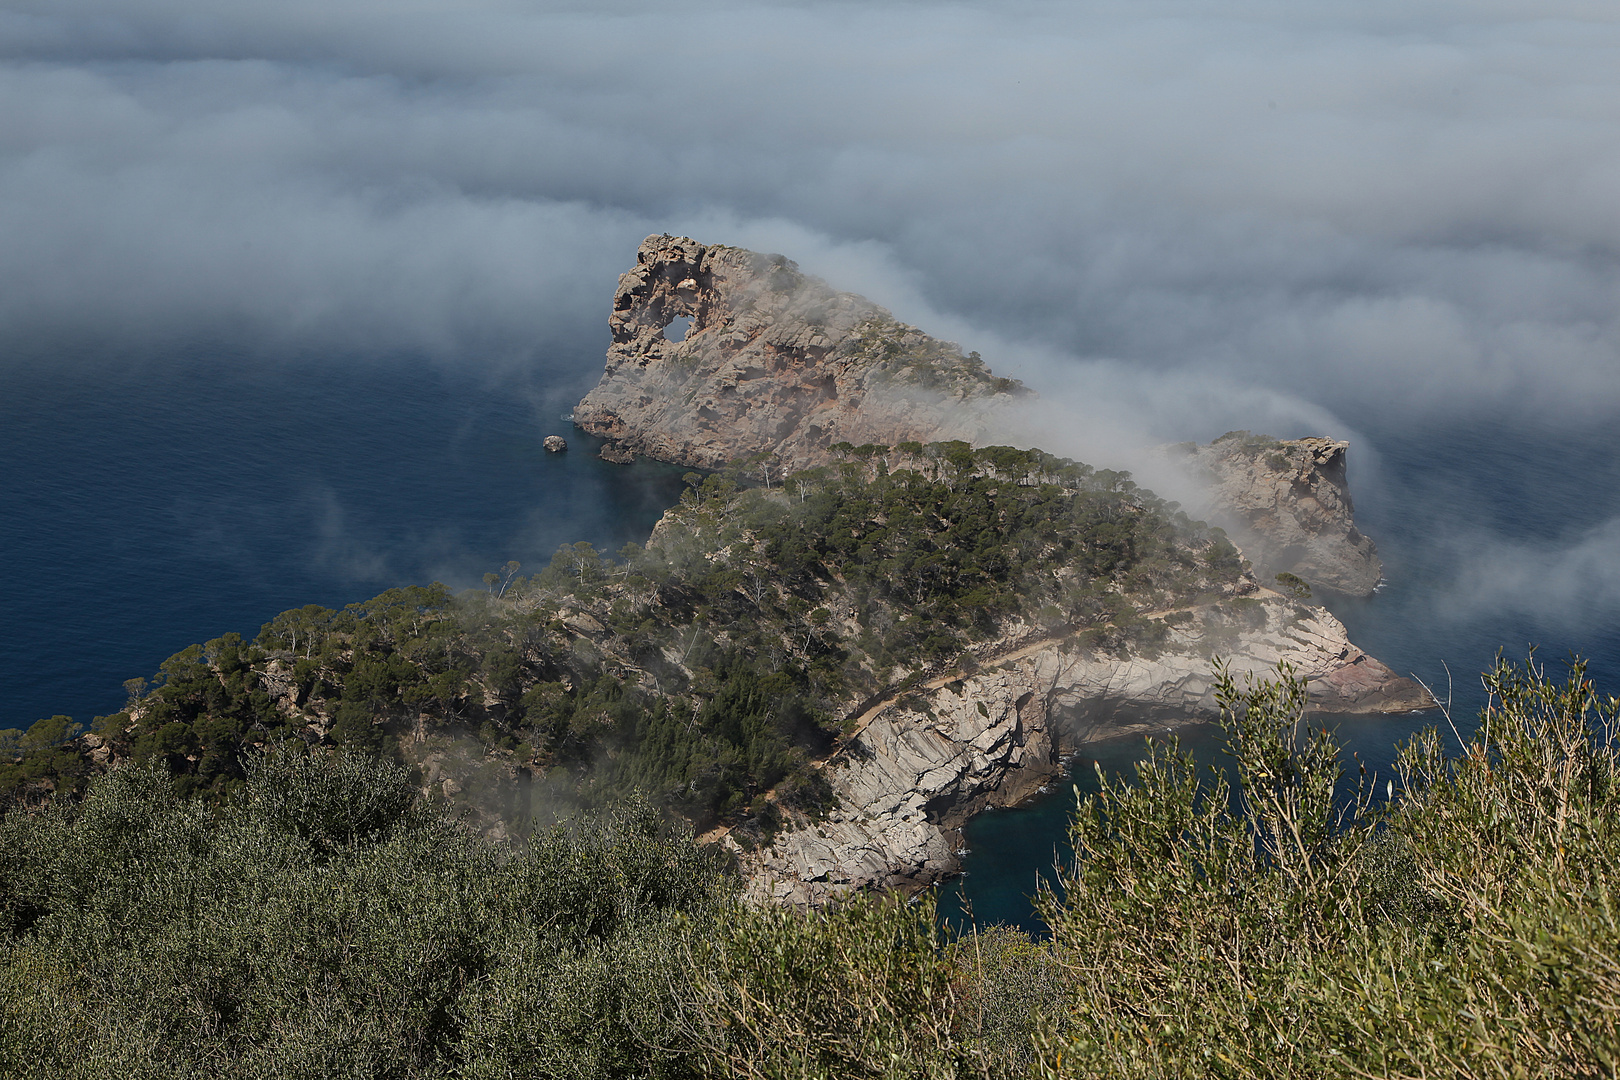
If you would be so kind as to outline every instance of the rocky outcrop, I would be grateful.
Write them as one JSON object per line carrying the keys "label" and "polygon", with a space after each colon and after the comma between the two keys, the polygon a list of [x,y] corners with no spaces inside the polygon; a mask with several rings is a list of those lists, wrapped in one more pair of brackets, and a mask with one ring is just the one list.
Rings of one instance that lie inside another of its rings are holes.
{"label": "rocky outcrop", "polygon": [[1355,528],[1353,506],[1346,480],[1347,443],[1318,437],[1284,441],[1234,431],[1206,446],[1185,443],[1171,449],[1192,471],[1194,479],[1208,485],[1210,499],[1204,510],[1211,521],[1222,526],[1248,557],[1261,581],[1270,582],[1278,572],[1293,573],[1314,587],[1352,596],[1370,596],[1383,573],[1374,542]]}
{"label": "rocky outcrop", "polygon": [[638,251],[637,266],[620,277],[610,321],[612,341],[603,378],[574,410],[574,422],[586,431],[611,440],[603,455],[618,461],[637,453],[689,466],[715,467],[755,454],[767,455],[783,469],[820,465],[828,445],[974,440],[986,408],[1025,391],[1018,382],[993,377],[978,358],[897,321],[884,309],[854,294],[837,292],[783,257],[663,235],[646,238]]}
{"label": "rocky outcrop", "polygon": [[79,749],[94,765],[101,767],[108,767],[112,762],[112,749],[105,738],[97,733],[87,732],[77,737],[76,742]]}
{"label": "rocky outcrop", "polygon": [[826,769],[842,807],[823,820],[779,834],[770,847],[743,857],[753,899],[805,904],[821,904],[855,888],[919,888],[958,870],[959,826],[984,807],[1022,803],[1061,771],[1061,753],[1088,742],[1215,718],[1213,656],[1225,658],[1237,679],[1270,677],[1282,661],[1307,680],[1312,708],[1320,712],[1395,712],[1432,706],[1432,699],[1413,680],[1401,678],[1351,644],[1342,624],[1326,611],[1269,593],[1244,603],[1215,605],[1174,616],[1168,642],[1158,654],[1120,658],[1077,647],[1072,639],[1049,640],[1017,650],[974,675],[937,678],[920,691],[878,709]]}
{"label": "rocky outcrop", "polygon": [[[1020,803],[1059,772],[1061,752],[1082,742],[1214,718],[1213,658],[1223,657],[1237,675],[1270,676],[1283,661],[1308,680],[1313,708],[1326,712],[1392,712],[1430,706],[1427,693],[1351,645],[1341,623],[1322,610],[1264,590],[1191,609],[1154,614],[1166,626],[1161,645],[1131,654],[1108,651],[1081,635],[1051,640],[1032,627],[1008,629],[962,673],[941,674],[893,699],[868,703],[843,749],[823,766],[841,804],[823,820],[791,827],[766,848],[743,852],[754,898],[818,904],[856,887],[918,887],[956,870],[957,827],[986,806]],[[785,258],[664,235],[647,238],[615,293],[607,367],[599,384],[573,411],[576,425],[608,440],[602,456],[623,462],[639,454],[691,466],[716,467],[754,457],[765,474],[837,461],[836,444],[977,441],[992,423],[1006,431],[1008,405],[1025,392],[1018,383],[993,377],[977,357],[898,322],[883,308],[806,276]],[[1369,593],[1380,577],[1373,543],[1354,529],[1344,473],[1345,444],[1317,438],[1286,442],[1233,433],[1209,447],[1181,447],[1191,471],[1213,493],[1208,514],[1226,527],[1267,582],[1287,570],[1318,587],[1354,594]]]}
{"label": "rocky outcrop", "polygon": [[[757,455],[766,474],[826,463],[833,443],[890,445],[958,439],[973,442],[1014,422],[1004,407],[1026,392],[1016,381],[996,378],[977,357],[894,320],[888,311],[857,295],[836,291],[783,257],[660,234],[646,239],[639,248],[635,267],[620,277],[610,321],[612,339],[602,380],[573,410],[576,425],[608,440],[600,456],[626,463],[638,454],[690,466],[715,468]],[[1320,589],[1356,596],[1369,595],[1382,576],[1374,543],[1355,528],[1345,474],[1346,443],[1319,438],[1285,441],[1235,431],[1204,448],[1190,443],[1175,448],[1210,497],[1200,511],[1227,530],[1267,583],[1284,570]]]}
{"label": "rocky outcrop", "polygon": [[563,437],[555,435],[549,435],[543,441],[543,446],[546,451],[553,453],[559,453],[567,450],[567,442]]}

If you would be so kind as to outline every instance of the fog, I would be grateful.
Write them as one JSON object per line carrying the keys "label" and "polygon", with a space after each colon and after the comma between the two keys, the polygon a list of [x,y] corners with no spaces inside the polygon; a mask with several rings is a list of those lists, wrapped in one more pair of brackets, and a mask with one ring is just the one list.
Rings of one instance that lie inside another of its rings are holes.
{"label": "fog", "polygon": [[666,230],[783,250],[815,272],[954,336],[1039,382],[1064,383],[1067,363],[1103,360],[1237,388],[1258,386],[1342,413],[1506,408],[1604,416],[1620,405],[1616,277],[1620,186],[1620,25],[1598,4],[576,4],[258,4],[14,2],[1,17],[0,324],[13,339],[94,333],[132,341],[213,334],[270,346],[425,350],[459,359],[532,356],[599,345],[607,295],[641,235]]}
{"label": "fog", "polygon": [[[1041,390],[1043,411],[1029,425],[1051,448],[1102,461],[1125,445],[1214,436],[1233,428],[1357,438],[1364,472],[1376,471],[1375,427],[1500,421],[1548,429],[1609,424],[1620,412],[1620,27],[1612,5],[1572,0],[1438,2],[716,3],[291,2],[226,6],[183,0],[13,0],[0,15],[0,327],[10,355],[222,341],[239,355],[413,353],[456,365],[533,366],[588,385],[602,354],[613,283],[646,233],[666,231],[784,253],[839,287],[861,292]],[[1553,541],[1553,579],[1572,566],[1614,595],[1614,531],[1584,527]],[[1504,597],[1520,587],[1490,569],[1502,543],[1488,539],[1458,549]]]}
{"label": "fog", "polygon": [[1529,617],[1542,626],[1561,626],[1583,632],[1611,628],[1614,615],[1620,605],[1620,516],[1554,546],[1514,543],[1480,532],[1455,538],[1448,544],[1458,567],[1455,587],[1449,590],[1441,614],[1452,620],[1466,620],[1493,613],[1510,612]]}

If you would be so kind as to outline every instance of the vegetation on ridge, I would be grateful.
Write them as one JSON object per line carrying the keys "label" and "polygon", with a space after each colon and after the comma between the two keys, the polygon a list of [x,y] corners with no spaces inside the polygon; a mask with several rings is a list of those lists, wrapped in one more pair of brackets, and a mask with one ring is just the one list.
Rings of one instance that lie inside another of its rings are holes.
{"label": "vegetation on ridge", "polygon": [[[644,547],[629,546],[611,560],[583,543],[563,548],[543,572],[522,578],[515,564],[490,577],[488,590],[453,596],[442,586],[394,589],[338,612],[315,606],[282,612],[250,642],[229,634],[166,660],[151,686],[132,681],[130,708],[94,725],[106,754],[164,762],[186,793],[221,800],[244,781],[244,754],[291,739],[353,746],[419,763],[437,785],[433,756],[460,755],[458,794],[522,833],[557,800],[605,806],[639,790],[700,826],[728,820],[744,844],[772,832],[782,812],[816,814],[831,799],[826,781],[811,763],[831,750],[845,717],[872,694],[940,667],[978,663],[974,649],[1009,636],[1076,632],[1079,646],[1103,649],[1153,649],[1169,628],[1147,614],[1252,589],[1236,551],[1224,538],[1116,474],[1032,451],[947,444],[843,448],[844,462],[744,488],[738,476],[699,477]],[[91,771],[77,755],[56,749],[63,732],[22,735],[0,785],[26,797],[55,783],[72,789]]]}

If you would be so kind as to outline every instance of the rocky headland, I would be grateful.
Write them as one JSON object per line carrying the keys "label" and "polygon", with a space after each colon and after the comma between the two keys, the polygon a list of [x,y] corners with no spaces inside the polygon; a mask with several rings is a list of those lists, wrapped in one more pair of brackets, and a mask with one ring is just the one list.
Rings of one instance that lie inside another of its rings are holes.
{"label": "rocky headland", "polygon": [[[81,739],[82,761],[101,769],[125,757],[163,758],[188,792],[227,798],[242,753],[288,741],[366,746],[418,765],[428,799],[457,807],[493,837],[521,835],[562,808],[610,804],[642,792],[739,852],[753,897],[816,905],[860,887],[917,887],[955,871],[959,827],[981,809],[1024,801],[1059,773],[1063,754],[1087,742],[1214,719],[1217,660],[1242,680],[1289,664],[1306,682],[1316,712],[1392,713],[1431,705],[1428,694],[1355,646],[1333,615],[1256,577],[1225,533],[1113,472],[1027,448],[970,445],[975,419],[1025,393],[958,350],[801,274],[784,259],[653,236],[617,293],[608,373],[575,415],[622,457],[641,453],[726,471],[696,481],[647,539],[608,558],[581,541],[526,578],[512,561],[481,590],[454,595],[442,585],[396,589],[336,612],[312,605],[277,615],[251,642],[232,634],[171,656],[151,686],[132,680],[130,705]],[[1376,558],[1351,524],[1341,442],[1259,440],[1242,434],[1181,452],[1228,490],[1256,564],[1311,567],[1311,582],[1352,592],[1376,579]],[[680,342],[663,333],[678,317],[692,320]],[[1334,556],[1331,541],[1354,548],[1361,563]]]}
{"label": "rocky headland", "polygon": [[[842,805],[824,819],[789,828],[763,849],[743,851],[756,897],[817,904],[851,888],[920,885],[955,870],[958,827],[981,808],[1024,801],[1059,771],[1061,754],[1085,741],[1213,719],[1213,658],[1222,657],[1238,675],[1264,676],[1286,662],[1310,682],[1312,707],[1323,712],[1396,712],[1433,705],[1425,690],[1358,649],[1332,614],[1262,587],[1250,577],[1246,592],[1168,614],[1166,640],[1148,651],[1111,652],[1023,627],[973,648],[970,672],[936,673],[904,694],[872,701],[854,721],[856,732],[823,767]],[[903,324],[871,302],[807,276],[783,257],[655,235],[640,245],[636,267],[621,276],[610,321],[613,339],[602,380],[574,411],[579,427],[610,440],[603,456],[623,461],[637,453],[688,465],[718,467],[751,458],[781,473],[837,461],[839,444],[894,446],[983,437],[993,413],[1028,393],[1020,384],[995,378],[979,358]],[[1183,444],[1172,451],[1207,494],[1208,517],[1228,531],[1264,583],[1289,572],[1315,588],[1351,595],[1369,595],[1382,576],[1374,543],[1355,528],[1345,473],[1346,443],[1319,438],[1283,441],[1236,431],[1207,446]]]}
{"label": "rocky headland", "polygon": [[1369,596],[1383,577],[1374,541],[1355,528],[1353,503],[1346,478],[1347,443],[1320,437],[1283,441],[1238,430],[1204,446],[1189,442],[1168,448],[1168,455],[1182,464],[1208,491],[1207,508],[1210,519],[1223,527],[1251,561],[1262,581],[1271,581],[1278,572],[1292,573],[1315,588],[1350,596]]}
{"label": "rocky headland", "polygon": [[[648,237],[638,249],[637,265],[620,277],[609,322],[612,336],[603,378],[572,412],[577,426],[610,441],[602,456],[622,462],[637,454],[685,465],[714,468],[762,454],[784,472],[826,463],[832,443],[891,445],[957,439],[977,442],[987,410],[1026,391],[1016,381],[994,377],[978,358],[895,320],[887,310],[859,296],[835,290],[783,257],[664,235]],[[683,325],[684,333],[672,338],[669,328]]]}
{"label": "rocky headland", "polygon": [[[803,273],[787,258],[659,234],[641,243],[635,267],[620,276],[609,321],[612,338],[602,379],[573,411],[577,426],[608,441],[600,455],[624,463],[638,455],[708,469],[756,458],[765,476],[828,463],[837,443],[891,445],[959,439],[979,444],[991,433],[1017,429],[1017,402],[1033,395],[1020,382],[996,377],[978,356],[898,321],[882,307]],[[1382,577],[1374,543],[1355,528],[1345,470],[1347,443],[1318,438],[1286,441],[1235,431],[1209,445],[1179,444],[1172,454],[1202,491],[1200,512],[1227,530],[1267,583],[1279,572],[1293,573],[1315,587],[1344,595],[1368,596]]]}

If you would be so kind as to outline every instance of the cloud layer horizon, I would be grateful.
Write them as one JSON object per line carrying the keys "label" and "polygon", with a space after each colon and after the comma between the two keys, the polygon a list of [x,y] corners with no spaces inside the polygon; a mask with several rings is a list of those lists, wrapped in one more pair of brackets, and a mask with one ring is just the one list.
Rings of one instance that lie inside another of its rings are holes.
{"label": "cloud layer horizon", "polygon": [[[1094,456],[1100,444],[1211,437],[1231,428],[1345,436],[1406,424],[1508,423],[1547,430],[1610,425],[1620,411],[1620,23],[1595,0],[1125,2],[547,4],[338,1],[222,6],[187,0],[14,0],[0,16],[0,332],[9,347],[0,363],[108,349],[154,352],[203,341],[257,357],[426,355],[449,364],[530,367],[587,387],[599,369],[612,286],[645,234],[665,231],[783,253],[839,288],[857,291],[1039,388],[1075,436],[1057,450]],[[1573,536],[1566,560],[1612,568],[1612,523]]]}

